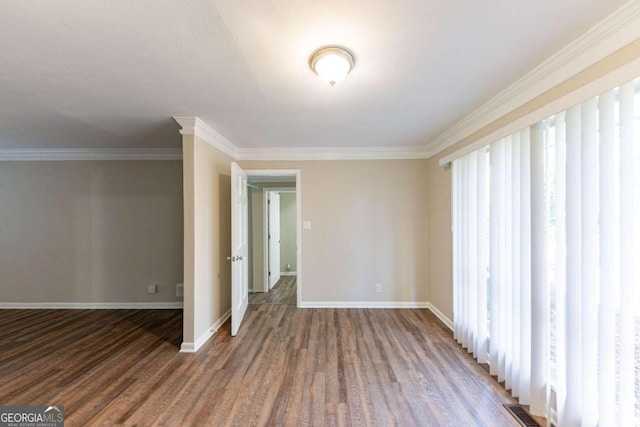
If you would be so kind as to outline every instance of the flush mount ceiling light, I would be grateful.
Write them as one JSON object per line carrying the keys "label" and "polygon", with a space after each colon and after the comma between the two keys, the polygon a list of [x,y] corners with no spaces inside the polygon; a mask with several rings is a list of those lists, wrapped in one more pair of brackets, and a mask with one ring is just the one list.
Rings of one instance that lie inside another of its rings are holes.
{"label": "flush mount ceiling light", "polygon": [[332,86],[344,79],[353,67],[355,62],[352,54],[347,50],[341,47],[333,46],[319,49],[310,57],[310,67],[321,79],[327,82]]}

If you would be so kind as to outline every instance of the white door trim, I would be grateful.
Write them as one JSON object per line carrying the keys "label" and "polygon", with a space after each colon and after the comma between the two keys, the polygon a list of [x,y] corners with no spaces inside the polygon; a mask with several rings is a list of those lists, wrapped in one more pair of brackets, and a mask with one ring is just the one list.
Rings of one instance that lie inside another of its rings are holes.
{"label": "white door trim", "polygon": [[[280,278],[280,229],[280,192],[272,190],[263,191],[263,198],[267,195],[267,201],[266,216],[268,227],[265,234],[267,239],[267,243],[268,265],[266,269],[268,280],[268,291],[272,289]],[[274,211],[277,211],[277,215],[274,215]],[[274,244],[276,237],[278,241]],[[274,247],[277,245],[277,252]]]}
{"label": "white door trim", "polygon": [[[296,235],[297,253],[296,255],[297,269],[296,287],[297,291],[297,307],[301,307],[302,295],[303,278],[302,265],[302,223],[301,170],[297,169],[245,169],[248,176],[288,176],[295,177],[296,181],[295,193],[296,195],[296,227],[297,231]],[[266,258],[269,254],[263,250],[265,258],[265,271],[268,266]],[[283,189],[291,191],[295,189],[289,187]],[[263,209],[264,213],[263,218],[266,218],[266,209]],[[268,276],[265,282],[268,288]],[[263,245],[265,245],[264,240],[263,236]]]}

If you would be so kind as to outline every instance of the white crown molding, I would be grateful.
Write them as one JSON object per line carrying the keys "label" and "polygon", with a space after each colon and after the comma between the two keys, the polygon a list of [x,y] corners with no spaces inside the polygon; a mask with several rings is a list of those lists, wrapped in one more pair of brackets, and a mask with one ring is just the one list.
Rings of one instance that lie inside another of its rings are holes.
{"label": "white crown molding", "polygon": [[11,302],[7,303],[0,303],[0,309],[183,309],[183,302],[141,302],[137,303],[123,302],[100,303],[90,302],[54,302],[32,303]]}
{"label": "white crown molding", "polygon": [[436,138],[427,144],[428,158],[437,154],[554,87],[637,39],[640,38],[640,1],[632,0],[555,54]]}
{"label": "white crown molding", "polygon": [[444,167],[456,159],[472,152],[532,125],[546,119],[559,112],[597,96],[613,88],[635,79],[640,75],[640,57],[619,67],[604,75],[581,86],[573,91],[561,96],[500,128],[486,135],[439,159],[439,165]]}
{"label": "white crown molding", "polygon": [[299,307],[302,308],[391,308],[397,309],[399,308],[410,309],[429,308],[429,302],[406,302],[384,301],[302,301]]}
{"label": "white crown molding", "polygon": [[212,337],[218,330],[231,316],[231,309],[229,309],[217,320],[194,342],[186,342],[186,341],[181,344],[180,353],[194,353]]}
{"label": "white crown molding", "polygon": [[[235,160],[259,160],[264,161],[295,160],[299,161],[312,160],[391,160],[414,159],[426,159],[428,153],[424,147],[404,147],[388,148],[384,147],[364,148],[281,148],[244,149],[227,142],[222,147],[209,141],[214,140],[197,130],[195,134]],[[0,149],[0,161],[88,161],[111,160],[182,160],[182,152],[181,148],[101,149],[84,148],[72,149],[60,148],[58,149]],[[227,144],[234,145],[230,148]]]}
{"label": "white crown molding", "polygon": [[182,160],[182,148],[85,148],[58,148],[56,149],[0,149],[0,161],[82,161],[105,160]]}
{"label": "white crown molding", "polygon": [[294,160],[298,161],[313,160],[393,160],[416,159],[428,159],[428,153],[426,148],[421,146],[411,147],[318,147],[311,148],[303,147],[281,148],[239,148],[237,160]]}
{"label": "white crown molding", "polygon": [[202,139],[211,145],[234,159],[238,159],[238,147],[197,117],[191,116],[173,116],[174,120],[181,126],[180,134],[185,135],[194,135]]}
{"label": "white crown molding", "polygon": [[351,160],[402,159],[428,159],[428,153],[425,147],[420,146],[412,147],[304,147],[278,148],[240,148],[231,142],[196,116],[173,116],[174,120],[181,126],[180,134],[185,135],[195,135],[226,154],[235,160],[273,161],[294,160],[298,161],[311,160]]}

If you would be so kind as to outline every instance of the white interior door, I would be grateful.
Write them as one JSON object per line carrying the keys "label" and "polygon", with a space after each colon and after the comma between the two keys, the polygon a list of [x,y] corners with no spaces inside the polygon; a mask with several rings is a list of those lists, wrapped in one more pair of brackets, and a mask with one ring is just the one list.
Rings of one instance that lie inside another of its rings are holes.
{"label": "white interior door", "polygon": [[231,166],[231,208],[232,246],[231,251],[232,273],[232,297],[231,320],[231,335],[236,336],[248,306],[248,214],[247,191],[247,174],[234,162]]}
{"label": "white interior door", "polygon": [[268,212],[269,218],[269,228],[268,232],[269,246],[269,289],[273,288],[280,278],[280,195],[276,192],[269,192]]}

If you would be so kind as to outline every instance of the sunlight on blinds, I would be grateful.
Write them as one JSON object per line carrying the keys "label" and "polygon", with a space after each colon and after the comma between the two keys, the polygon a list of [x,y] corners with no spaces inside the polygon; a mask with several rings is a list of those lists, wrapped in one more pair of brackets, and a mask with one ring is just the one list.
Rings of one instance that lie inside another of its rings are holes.
{"label": "sunlight on blinds", "polygon": [[491,372],[523,403],[531,403],[531,413],[552,418],[560,426],[640,425],[640,78],[557,114],[526,129],[452,162],[454,265],[454,337],[482,363],[489,362]]}

